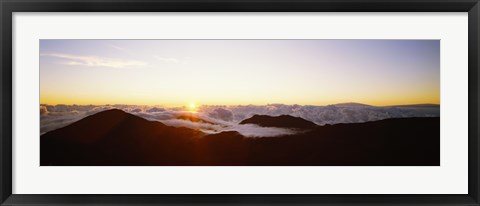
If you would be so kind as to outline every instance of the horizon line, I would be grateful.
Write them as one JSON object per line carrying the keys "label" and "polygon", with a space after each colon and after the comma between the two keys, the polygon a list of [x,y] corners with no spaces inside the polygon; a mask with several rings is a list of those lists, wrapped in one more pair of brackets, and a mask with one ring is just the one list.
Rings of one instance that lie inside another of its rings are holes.
{"label": "horizon line", "polygon": [[[339,103],[329,104],[323,105],[301,104],[287,104],[279,103],[257,104],[198,104],[197,107],[208,106],[264,106],[273,105],[302,106],[333,106],[342,105],[355,104],[360,106],[383,107],[405,106],[426,105],[436,106],[440,106],[440,104],[434,103],[421,103],[403,104],[381,105],[377,105],[367,104],[355,102],[343,102]],[[167,106],[159,104],[122,104],[118,103],[112,104],[65,104],[59,103],[61,104],[56,104],[40,103],[40,106],[56,106],[60,105],[71,106],[114,106],[118,105],[125,106],[139,106],[156,107],[154,106],[169,108],[179,108],[188,107],[188,104],[180,106]]]}

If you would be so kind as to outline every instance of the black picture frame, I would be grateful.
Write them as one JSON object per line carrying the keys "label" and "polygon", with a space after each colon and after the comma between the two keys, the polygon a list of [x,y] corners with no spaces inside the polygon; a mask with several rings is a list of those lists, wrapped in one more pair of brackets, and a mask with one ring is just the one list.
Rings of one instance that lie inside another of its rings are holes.
{"label": "black picture frame", "polygon": [[[1,69],[0,112],[1,116],[0,133],[0,199],[1,205],[143,205],[211,205],[215,204],[220,205],[232,204],[237,205],[300,205],[304,204],[315,205],[421,205],[480,205],[479,180],[479,129],[478,125],[479,111],[479,51],[479,18],[480,6],[477,0],[335,0],[185,0],[52,0],[0,0],[1,23],[0,42],[1,49],[0,54]],[[12,12],[468,12],[468,128],[468,159],[468,194],[462,195],[442,195],[412,194],[390,195],[371,194],[367,195],[322,195],[185,195],[112,195],[90,194],[66,195],[12,194],[12,61]]]}

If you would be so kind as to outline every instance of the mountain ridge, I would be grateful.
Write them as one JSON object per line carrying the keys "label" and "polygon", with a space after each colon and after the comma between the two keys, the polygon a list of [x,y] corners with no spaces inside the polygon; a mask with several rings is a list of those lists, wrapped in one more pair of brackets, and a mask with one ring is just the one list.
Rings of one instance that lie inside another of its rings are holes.
{"label": "mountain ridge", "polygon": [[314,123],[299,117],[295,117],[290,115],[281,115],[277,116],[261,115],[253,115],[253,116],[240,122],[239,124],[253,124],[264,127],[268,127],[291,128],[306,129],[314,127],[319,126]]}
{"label": "mountain ridge", "polygon": [[46,133],[40,137],[40,166],[147,166],[296,166],[401,166],[428,165],[435,166],[440,164],[440,117],[399,118],[361,123],[348,123],[332,125],[316,126],[302,133],[268,138],[248,138],[235,131],[226,131],[215,134],[205,134],[194,129],[170,127],[158,122],[147,120],[119,110],[108,110],[87,117],[62,128]]}

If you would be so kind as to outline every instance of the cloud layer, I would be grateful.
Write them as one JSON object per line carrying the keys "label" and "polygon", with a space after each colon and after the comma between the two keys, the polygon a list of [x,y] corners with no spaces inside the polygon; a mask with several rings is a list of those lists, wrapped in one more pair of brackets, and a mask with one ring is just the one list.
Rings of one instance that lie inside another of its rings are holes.
{"label": "cloud layer", "polygon": [[156,106],[112,105],[87,105],[83,106],[75,105],[40,105],[41,125],[41,134],[62,127],[79,120],[89,115],[102,111],[114,108],[120,109],[151,121],[158,121],[170,126],[191,128],[200,130],[208,134],[226,131],[237,131],[245,136],[252,137],[267,137],[293,134],[297,132],[289,129],[261,127],[254,125],[239,125],[238,123],[243,120],[251,117],[256,114],[275,116],[284,115],[289,115],[306,119],[319,125],[345,123],[352,123],[373,121],[390,118],[419,117],[435,117],[440,115],[440,109],[438,105],[423,105],[378,107],[356,104],[343,104],[323,106],[309,106],[274,104],[268,105],[214,106],[202,106],[197,113],[186,112],[186,108],[181,107],[173,108],[167,108]]}
{"label": "cloud layer", "polygon": [[44,53],[40,56],[48,56],[63,59],[64,61],[60,63],[67,65],[74,66],[81,65],[79,66],[97,67],[118,68],[122,68],[140,66],[148,64],[145,62],[133,60],[121,59],[109,58],[94,56],[85,56],[73,55],[58,53]]}

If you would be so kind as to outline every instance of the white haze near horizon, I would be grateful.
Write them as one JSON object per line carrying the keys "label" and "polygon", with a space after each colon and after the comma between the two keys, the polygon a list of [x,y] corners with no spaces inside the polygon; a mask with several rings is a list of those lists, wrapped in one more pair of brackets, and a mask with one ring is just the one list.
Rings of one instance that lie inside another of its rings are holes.
{"label": "white haze near horizon", "polygon": [[[282,115],[289,115],[305,119],[319,125],[345,123],[355,123],[373,121],[391,118],[420,117],[436,117],[440,116],[440,106],[436,105],[384,106],[380,107],[351,103],[353,104],[342,104],[323,106],[293,105],[276,104],[260,105],[248,105],[228,106],[214,105],[210,106],[206,105],[199,107],[196,113],[189,112],[183,107],[167,108],[159,106],[115,105],[40,105],[40,134],[60,128],[93,114],[102,111],[116,108],[141,117],[151,121],[158,121],[170,126],[197,129],[208,134],[217,133],[225,131],[236,131],[245,136],[250,137],[269,137],[294,134],[298,132],[294,130],[285,128],[265,127],[250,124],[242,125],[237,123],[249,118],[256,114],[261,115],[277,116]],[[177,118],[185,115],[195,116],[208,122],[195,122]]]}

